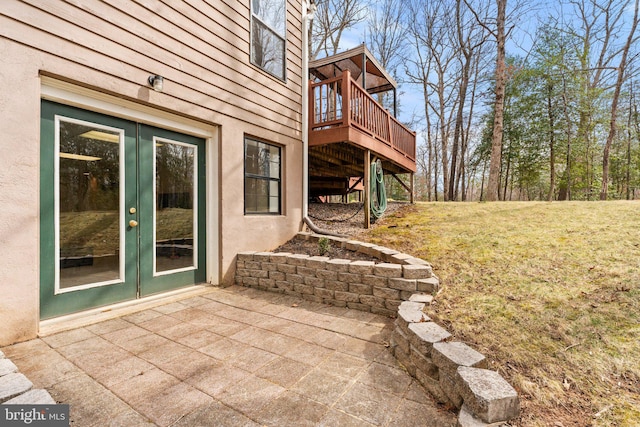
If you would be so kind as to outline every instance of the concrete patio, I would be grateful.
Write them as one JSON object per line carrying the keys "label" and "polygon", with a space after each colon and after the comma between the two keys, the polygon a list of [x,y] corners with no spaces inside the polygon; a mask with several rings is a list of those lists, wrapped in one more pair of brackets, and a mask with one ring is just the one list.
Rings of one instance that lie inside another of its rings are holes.
{"label": "concrete patio", "polygon": [[6,347],[1,349],[34,384],[34,388],[45,388],[57,402],[71,404],[71,426],[374,426],[456,426],[456,415],[439,408],[419,384],[400,367],[387,348],[393,325],[392,319],[364,312],[314,303],[297,298],[240,287],[209,288],[203,293],[101,322]]}

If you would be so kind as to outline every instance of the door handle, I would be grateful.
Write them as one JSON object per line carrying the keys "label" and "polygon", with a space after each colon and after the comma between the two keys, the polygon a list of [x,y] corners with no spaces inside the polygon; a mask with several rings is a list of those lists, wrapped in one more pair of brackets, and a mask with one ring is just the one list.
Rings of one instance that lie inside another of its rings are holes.
{"label": "door handle", "polygon": [[139,223],[135,220],[130,220],[129,222],[129,226],[132,228],[136,227],[138,224]]}

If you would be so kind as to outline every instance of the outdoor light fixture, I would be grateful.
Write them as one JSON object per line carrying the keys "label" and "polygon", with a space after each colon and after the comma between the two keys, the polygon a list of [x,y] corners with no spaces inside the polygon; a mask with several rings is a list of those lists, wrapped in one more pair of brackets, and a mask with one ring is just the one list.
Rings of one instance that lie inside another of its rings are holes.
{"label": "outdoor light fixture", "polygon": [[150,75],[148,79],[149,84],[153,87],[154,90],[158,92],[162,92],[163,90],[163,82],[164,78],[162,76],[158,75]]}

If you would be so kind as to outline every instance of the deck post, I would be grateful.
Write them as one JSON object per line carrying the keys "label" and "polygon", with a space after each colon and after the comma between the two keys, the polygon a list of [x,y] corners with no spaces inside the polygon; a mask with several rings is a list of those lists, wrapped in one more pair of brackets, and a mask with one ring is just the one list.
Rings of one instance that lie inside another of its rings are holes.
{"label": "deck post", "polygon": [[369,230],[371,222],[370,189],[370,173],[371,153],[368,149],[364,151],[364,192],[363,196],[364,212],[364,228]]}
{"label": "deck post", "polygon": [[415,190],[415,183],[414,172],[410,173],[410,203],[413,204],[415,203],[415,195],[414,197]]}
{"label": "deck post", "polygon": [[351,74],[348,69],[343,72],[341,85],[342,95],[342,115],[343,125],[348,127],[351,126]]}

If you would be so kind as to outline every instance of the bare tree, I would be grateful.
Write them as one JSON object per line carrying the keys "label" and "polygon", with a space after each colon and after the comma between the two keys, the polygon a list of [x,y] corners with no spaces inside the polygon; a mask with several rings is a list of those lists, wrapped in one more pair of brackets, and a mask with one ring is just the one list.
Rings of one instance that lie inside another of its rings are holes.
{"label": "bare tree", "polygon": [[[449,143],[451,139],[451,128],[457,104],[457,76],[454,72],[457,52],[450,42],[452,38],[454,29],[451,25],[455,19],[455,5],[445,0],[425,2],[421,0],[412,0],[409,4],[409,11],[411,18],[408,23],[411,40],[411,52],[405,60],[405,73],[410,82],[421,86],[425,101],[425,116],[427,120],[437,124],[439,136],[431,140],[439,140],[440,146],[440,164],[442,168],[443,190],[444,200],[449,200],[449,181],[450,177],[449,168]],[[427,125],[427,131],[431,133],[432,127]],[[435,117],[431,118],[432,113]]]}
{"label": "bare tree", "polygon": [[316,0],[317,10],[313,20],[310,26],[310,59],[315,59],[322,52],[327,56],[337,54],[342,37],[345,31],[366,19],[366,3],[362,0]]}
{"label": "bare tree", "polygon": [[[369,48],[385,69],[393,76],[397,79],[397,69],[404,54],[404,46],[406,41],[405,18],[404,17],[406,10],[403,6],[402,0],[384,0],[371,5],[367,20],[367,43]],[[392,110],[394,100],[388,96],[389,92],[385,92],[378,95],[378,101],[387,109]]]}
{"label": "bare tree", "polygon": [[504,101],[505,97],[506,78],[505,47],[507,33],[505,29],[507,0],[496,0],[497,12],[495,24],[496,28],[495,32],[491,31],[495,38],[497,43],[496,69],[495,72],[495,94],[494,117],[490,163],[486,197],[487,201],[494,201],[498,200],[502,148],[503,130]]}
{"label": "bare tree", "polygon": [[[468,19],[468,9],[461,2],[457,0],[455,11],[455,40],[457,44],[458,58],[460,62],[460,71],[457,108],[451,154],[451,162],[448,194],[451,200],[457,200],[460,178],[464,169],[465,144],[464,140],[464,120],[465,106],[474,62],[477,62],[476,55],[487,39],[488,34],[482,26],[478,25],[474,18]],[[473,107],[473,101],[475,97],[475,83],[473,88],[471,109]]]}
{"label": "bare tree", "polygon": [[617,77],[611,107],[611,115],[609,133],[605,145],[603,153],[603,164],[602,183],[600,196],[600,200],[606,200],[608,191],[609,179],[609,158],[612,143],[616,133],[616,127],[617,109],[620,93],[624,80],[629,50],[635,38],[635,34],[638,24],[639,10],[639,0],[635,0],[634,5],[634,15],[626,42],[622,50],[620,62],[617,68]]}

